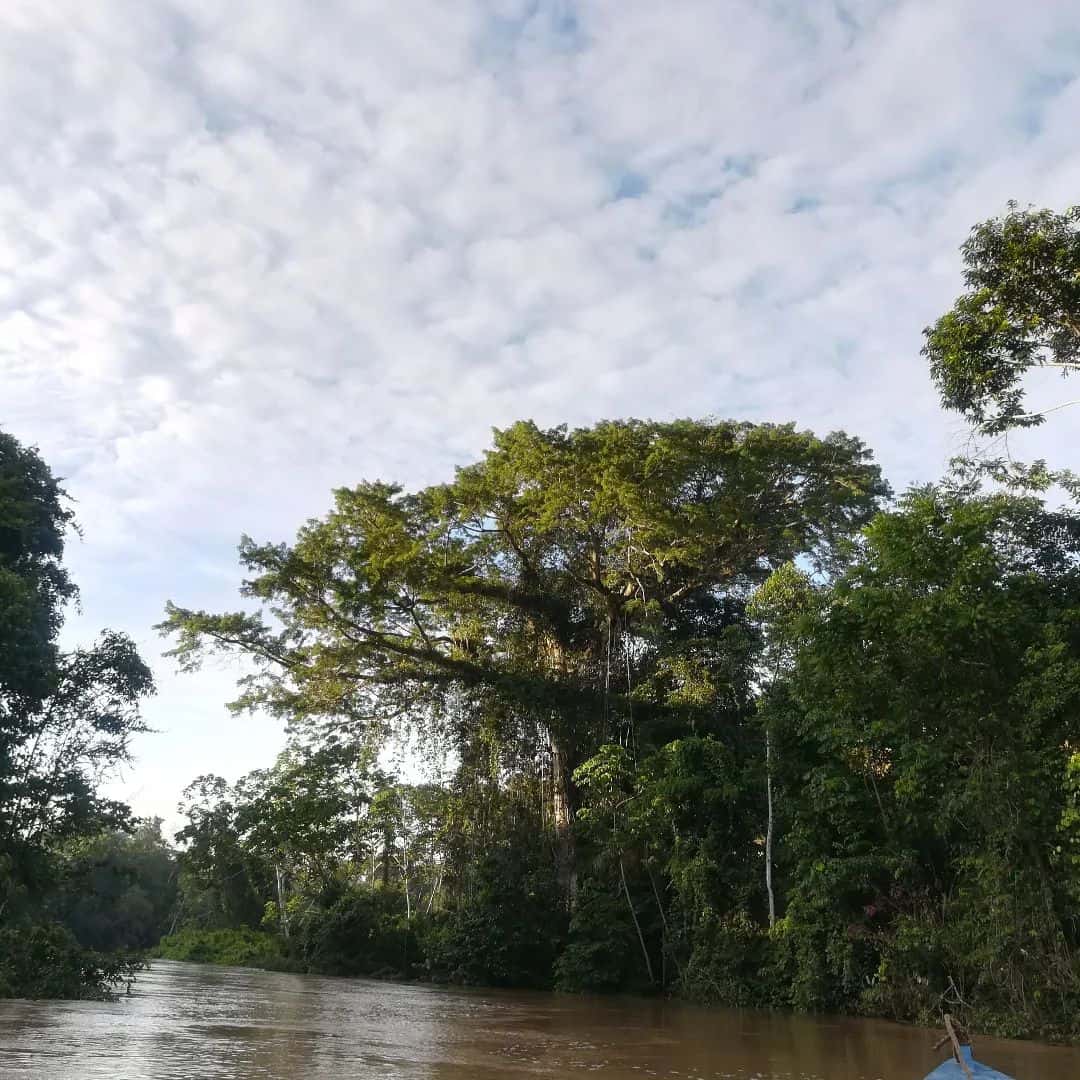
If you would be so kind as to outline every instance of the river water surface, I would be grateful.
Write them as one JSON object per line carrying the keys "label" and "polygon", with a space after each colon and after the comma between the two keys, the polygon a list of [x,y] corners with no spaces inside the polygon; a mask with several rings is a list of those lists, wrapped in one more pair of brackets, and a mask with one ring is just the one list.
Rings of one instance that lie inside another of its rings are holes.
{"label": "river water surface", "polygon": [[[920,1080],[942,1057],[930,1049],[938,1033],[880,1022],[705,1009],[667,1002],[522,992],[449,990],[425,986],[303,976],[159,961],[139,980],[131,995],[116,1003],[0,1002],[0,1077],[4,1080],[157,1080],[191,1078],[242,1080],[394,1080],[492,1080],[500,1078],[596,1076],[605,1080],[718,1080]],[[979,1057],[1022,1080],[1079,1080],[1080,1050],[983,1039],[976,1048]]]}

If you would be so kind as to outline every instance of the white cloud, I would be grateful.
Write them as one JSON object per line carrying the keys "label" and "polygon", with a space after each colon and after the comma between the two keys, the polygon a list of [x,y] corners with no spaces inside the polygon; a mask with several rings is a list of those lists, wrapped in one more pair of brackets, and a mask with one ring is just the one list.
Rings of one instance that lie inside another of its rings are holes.
{"label": "white cloud", "polygon": [[[73,633],[110,623],[130,629],[153,655],[161,648],[149,629],[166,598],[220,608],[233,602],[237,535],[283,538],[327,504],[331,486],[380,475],[418,484],[440,478],[485,446],[489,428],[528,415],[545,424],[619,415],[734,415],[850,429],[870,440],[896,485],[935,477],[963,438],[963,425],[939,412],[919,354],[920,331],[959,288],[958,246],[970,225],[1015,199],[1058,206],[1080,201],[1080,8],[1066,0],[1021,7],[1003,2],[789,3],[514,0],[414,4],[109,0],[94,4],[30,0],[4,5],[0,33],[0,424],[41,447],[76,496],[87,539],[71,552],[86,604]],[[139,807],[167,812],[182,774],[265,763],[279,740],[273,729],[221,720],[229,677],[219,672],[177,682],[162,663],[163,689],[149,717],[168,731],[140,744]],[[1076,418],[1064,414],[1027,442],[1061,461]]]}

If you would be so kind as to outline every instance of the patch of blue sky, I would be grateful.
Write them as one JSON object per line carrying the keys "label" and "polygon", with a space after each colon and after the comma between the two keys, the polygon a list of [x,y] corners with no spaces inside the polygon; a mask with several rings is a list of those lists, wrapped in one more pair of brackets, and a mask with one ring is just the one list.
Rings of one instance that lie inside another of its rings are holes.
{"label": "patch of blue sky", "polygon": [[696,192],[668,202],[664,207],[663,216],[665,224],[680,228],[692,228],[702,224],[712,203],[723,196],[726,187],[718,187],[712,189]]}
{"label": "patch of blue sky", "polygon": [[748,305],[766,300],[770,293],[778,285],[778,277],[774,270],[767,269],[761,269],[753,272],[740,283],[734,291],[734,301],[740,305]]}
{"label": "patch of blue sky", "polygon": [[513,57],[523,40],[540,41],[553,54],[581,51],[585,46],[586,40],[577,11],[577,6],[569,0],[526,0],[509,13],[491,15],[477,44],[477,59],[484,65],[499,66]]}
{"label": "patch of blue sky", "polygon": [[843,377],[849,377],[853,374],[851,362],[855,358],[857,349],[856,342],[850,339],[841,339],[835,343],[832,354],[827,360]]}
{"label": "patch of blue sky", "polygon": [[962,164],[960,156],[956,151],[939,147],[922,156],[908,169],[896,174],[879,185],[873,195],[873,201],[877,204],[895,208],[913,191],[933,191],[944,185],[955,175]]}
{"label": "patch of blue sky", "polygon": [[1068,86],[1080,76],[1080,49],[1078,49],[1072,70],[1062,69],[1037,73],[1028,79],[1021,95],[1016,112],[1016,124],[1029,137],[1037,136],[1042,130],[1045,110]]}
{"label": "patch of blue sky", "polygon": [[770,14],[778,23],[782,23],[789,32],[794,32],[807,47],[813,48],[819,44],[821,37],[820,28],[810,14],[803,0],[769,0],[766,7]]}
{"label": "patch of blue sky", "polygon": [[612,185],[613,191],[612,197],[614,201],[639,198],[648,193],[650,189],[650,183],[646,176],[633,170],[623,170],[617,172],[614,176]]}
{"label": "patch of blue sky", "polygon": [[694,228],[703,224],[713,203],[722,198],[727,191],[740,182],[753,176],[757,165],[757,159],[752,156],[730,156],[724,161],[719,183],[708,188],[689,192],[668,200],[664,206],[663,217],[665,224],[678,228]]}
{"label": "patch of blue sky", "polygon": [[797,39],[808,51],[825,45],[828,37],[838,27],[842,30],[846,47],[850,48],[881,14],[894,6],[893,0],[857,0],[853,3],[836,0],[831,4],[808,5],[804,0],[768,0],[767,9],[774,20]]}

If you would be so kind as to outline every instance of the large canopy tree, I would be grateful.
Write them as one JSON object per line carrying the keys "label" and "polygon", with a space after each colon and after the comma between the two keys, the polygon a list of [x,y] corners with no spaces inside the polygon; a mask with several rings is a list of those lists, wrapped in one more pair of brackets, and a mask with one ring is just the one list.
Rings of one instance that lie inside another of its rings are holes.
{"label": "large canopy tree", "polygon": [[242,591],[263,610],[217,615],[170,606],[162,629],[176,638],[174,653],[186,665],[196,664],[207,649],[240,650],[259,664],[237,705],[270,707],[289,718],[427,714],[450,723],[466,741],[480,717],[499,716],[507,739],[533,735],[549,755],[552,814],[561,879],[569,897],[573,889],[571,773],[604,741],[662,738],[675,727],[716,724],[726,711],[746,709],[751,694],[743,606],[746,594],[776,566],[800,556],[824,565],[869,517],[886,488],[861,441],[838,433],[823,439],[789,426],[683,421],[660,423],[630,420],[570,431],[522,422],[495,434],[494,448],[448,483],[409,493],[395,485],[371,482],[336,492],[333,511],[302,528],[294,545],[241,543],[241,559],[250,575]]}

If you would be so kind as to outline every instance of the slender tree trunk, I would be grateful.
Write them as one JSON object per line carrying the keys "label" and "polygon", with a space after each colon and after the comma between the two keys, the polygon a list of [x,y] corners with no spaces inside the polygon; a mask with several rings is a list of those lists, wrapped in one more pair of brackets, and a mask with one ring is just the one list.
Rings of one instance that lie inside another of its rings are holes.
{"label": "slender tree trunk", "polygon": [[621,881],[628,906],[636,931],[651,985],[655,980],[649,955],[640,925],[629,890],[624,868],[623,858],[620,853],[619,865]]}
{"label": "slender tree trunk", "polygon": [[[670,929],[663,903],[653,874],[646,861],[644,865],[657,904],[664,930],[664,947],[661,952],[666,964],[667,943],[672,940]],[[682,969],[676,952],[672,949],[671,955],[679,977],[682,977]],[[666,966],[662,985],[666,986]]]}
{"label": "slender tree trunk", "polygon": [[407,844],[407,840],[403,842],[402,863],[402,872],[407,911],[407,922],[411,921],[411,902]]}
{"label": "slender tree trunk", "polygon": [[765,877],[768,900],[769,922],[770,928],[774,927],[776,922],[775,903],[773,884],[773,849],[774,827],[774,813],[772,783],[772,758],[770,734],[766,726],[766,760],[767,826],[765,850]]}
{"label": "slender tree trunk", "polygon": [[277,898],[279,912],[279,916],[283,935],[287,940],[289,937],[289,921],[285,895],[285,873],[280,864],[275,864],[275,871]]}
{"label": "slender tree trunk", "polygon": [[575,846],[572,827],[572,810],[570,800],[567,756],[565,750],[552,738],[552,814],[555,837],[555,853],[556,877],[567,910],[573,910],[576,904],[577,883]]}
{"label": "slender tree trunk", "polygon": [[411,922],[411,904],[409,874],[409,832],[407,824],[405,804],[399,788],[399,803],[401,818],[402,840],[402,858],[401,862],[407,910],[407,922]]}
{"label": "slender tree trunk", "polygon": [[441,870],[440,870],[430,894],[426,909],[426,914],[430,914],[432,910],[433,904],[435,897],[442,885],[443,874]]}

